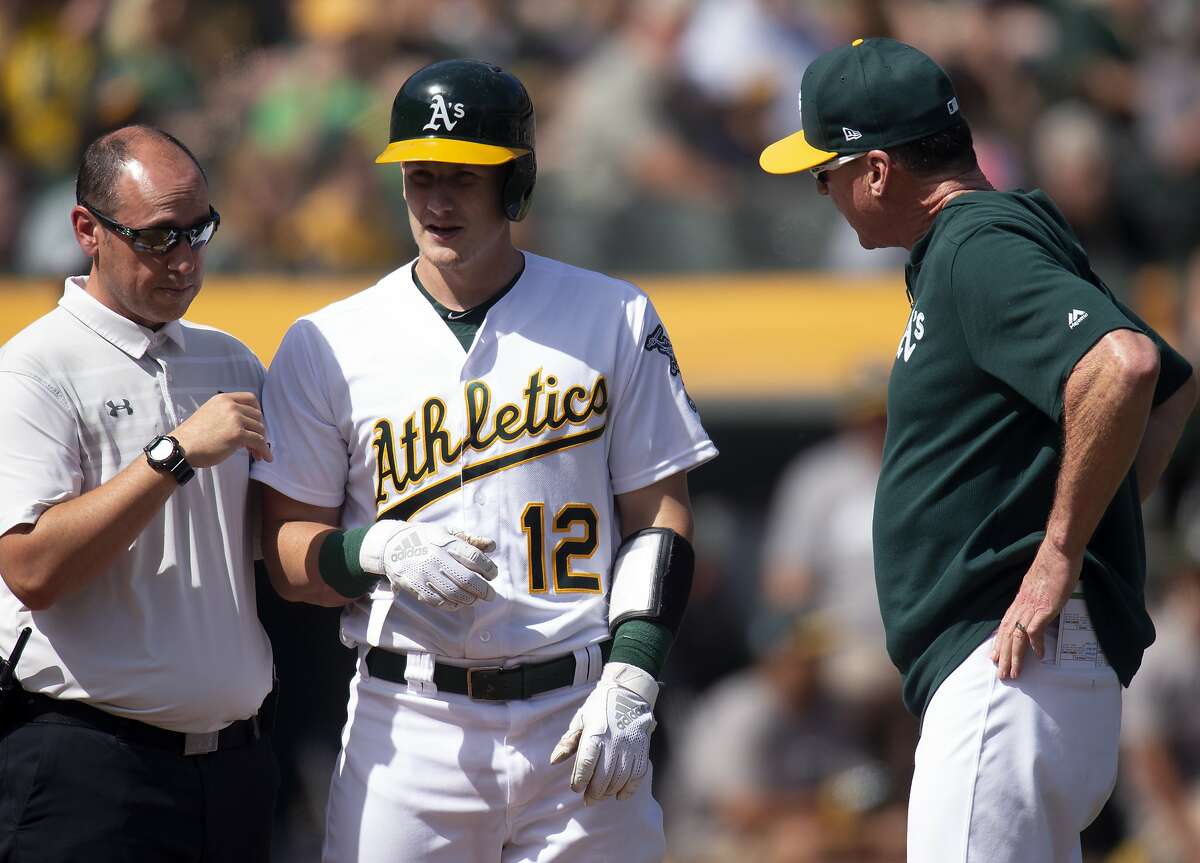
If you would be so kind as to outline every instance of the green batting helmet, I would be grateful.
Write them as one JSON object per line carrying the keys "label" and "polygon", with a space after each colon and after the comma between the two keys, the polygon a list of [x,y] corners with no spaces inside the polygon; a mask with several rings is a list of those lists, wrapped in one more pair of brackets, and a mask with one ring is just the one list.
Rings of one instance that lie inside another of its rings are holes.
{"label": "green batting helmet", "polygon": [[437,62],[423,67],[408,78],[395,97],[391,113],[389,145],[375,160],[379,163],[426,161],[483,165],[511,164],[502,192],[502,206],[507,218],[515,222],[523,218],[528,210],[535,181],[534,131],[535,123],[532,101],[519,79],[497,66],[476,60],[457,59]]}

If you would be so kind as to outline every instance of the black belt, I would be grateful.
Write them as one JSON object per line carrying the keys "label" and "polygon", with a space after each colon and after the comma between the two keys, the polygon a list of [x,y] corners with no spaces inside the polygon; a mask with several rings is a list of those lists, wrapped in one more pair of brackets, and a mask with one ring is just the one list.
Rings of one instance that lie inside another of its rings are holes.
{"label": "black belt", "polygon": [[14,719],[19,722],[73,725],[103,732],[124,741],[181,755],[197,755],[246,746],[261,737],[266,731],[259,715],[235,722],[219,731],[207,733],[186,733],[173,731],[128,718],[117,716],[80,701],[53,698],[37,693],[23,693],[14,705]]}
{"label": "black belt", "polygon": [[[576,660],[572,653],[548,661],[531,663],[509,668],[494,666],[466,667],[435,663],[432,679],[439,691],[466,695],[476,700],[489,701],[523,700],[548,691],[575,684]],[[371,676],[395,683],[406,683],[407,655],[374,647],[367,651],[366,664]],[[611,647],[611,639],[599,644],[603,660],[607,660]]]}

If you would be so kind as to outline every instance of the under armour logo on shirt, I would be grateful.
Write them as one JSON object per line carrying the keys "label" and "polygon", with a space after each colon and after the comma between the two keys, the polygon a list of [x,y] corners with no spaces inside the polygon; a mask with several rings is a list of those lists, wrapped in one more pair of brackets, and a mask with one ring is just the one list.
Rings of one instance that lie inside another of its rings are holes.
{"label": "under armour logo on shirt", "polygon": [[[440,122],[447,131],[454,129],[458,120],[463,118],[465,114],[463,103],[447,103],[443,94],[435,94],[430,103],[432,111],[430,120],[424,125],[423,129],[436,131]],[[450,109],[453,109],[455,120],[450,120]]]}
{"label": "under armour logo on shirt", "polygon": [[125,397],[120,404],[110,400],[105,403],[109,410],[109,415],[113,417],[117,417],[121,411],[125,411],[127,415],[132,415],[134,411],[129,400]]}

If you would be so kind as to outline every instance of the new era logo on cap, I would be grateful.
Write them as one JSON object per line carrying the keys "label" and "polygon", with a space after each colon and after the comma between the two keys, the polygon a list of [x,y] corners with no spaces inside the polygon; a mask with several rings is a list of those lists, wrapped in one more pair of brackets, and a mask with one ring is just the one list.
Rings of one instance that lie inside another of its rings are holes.
{"label": "new era logo on cap", "polygon": [[862,137],[862,133],[856,130],[843,126],[842,131],[847,141],[851,141],[859,139]]}

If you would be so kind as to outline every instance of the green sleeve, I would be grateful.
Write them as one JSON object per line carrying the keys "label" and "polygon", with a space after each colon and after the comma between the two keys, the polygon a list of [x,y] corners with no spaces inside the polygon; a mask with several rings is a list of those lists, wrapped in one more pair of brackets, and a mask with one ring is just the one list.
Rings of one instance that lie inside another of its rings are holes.
{"label": "green sleeve", "polygon": [[1193,370],[1189,362],[1169,345],[1161,336],[1130,309],[1116,300],[1119,309],[1150,338],[1154,341],[1159,351],[1160,363],[1160,371],[1152,404],[1156,406],[1165,401],[1179,389],[1191,375]]}
{"label": "green sleeve", "polygon": [[1015,226],[994,223],[974,232],[961,243],[951,268],[952,291],[965,342],[973,360],[982,369],[1010,387],[1056,422],[1061,418],[1064,384],[1079,360],[1107,333],[1117,329],[1143,330],[1139,323],[1127,316],[1107,289],[1079,276],[1036,239]]}
{"label": "green sleeve", "polygon": [[379,579],[378,575],[365,572],[359,564],[359,551],[368,528],[356,528],[344,531],[333,531],[323,540],[318,556],[318,570],[322,579],[341,595],[350,598],[357,598],[372,590]]}
{"label": "green sleeve", "polygon": [[657,680],[661,678],[661,674],[674,639],[670,630],[664,625],[646,620],[633,619],[623,622],[615,629],[612,649],[608,661],[624,662],[635,666],[649,673]]}

